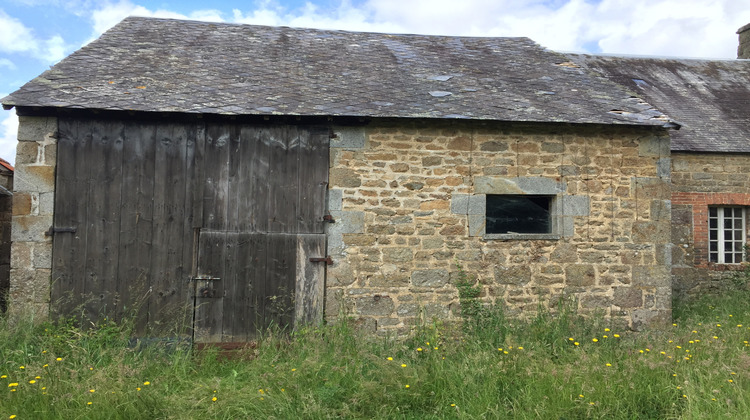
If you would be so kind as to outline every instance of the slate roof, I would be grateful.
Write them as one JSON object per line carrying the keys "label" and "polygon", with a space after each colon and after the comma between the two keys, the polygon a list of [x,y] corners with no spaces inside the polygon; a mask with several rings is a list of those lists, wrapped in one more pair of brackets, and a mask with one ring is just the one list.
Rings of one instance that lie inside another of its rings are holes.
{"label": "slate roof", "polygon": [[673,151],[711,152],[735,152],[750,153],[750,60],[710,60],[643,58],[568,54],[570,60],[596,74],[602,75],[630,90],[632,94],[642,98],[665,113],[682,126],[679,130],[671,132]]}
{"label": "slate roof", "polygon": [[419,118],[452,118],[511,121],[664,125],[667,117],[649,105],[628,95],[620,86],[568,65],[566,56],[544,49],[527,38],[485,38],[363,33],[130,17],[1,101],[5,107],[48,107],[192,113]]}

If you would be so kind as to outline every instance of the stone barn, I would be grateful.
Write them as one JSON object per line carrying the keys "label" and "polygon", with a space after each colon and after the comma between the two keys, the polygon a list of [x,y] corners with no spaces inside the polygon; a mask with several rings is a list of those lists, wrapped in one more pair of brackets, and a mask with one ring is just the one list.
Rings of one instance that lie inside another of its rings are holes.
{"label": "stone barn", "polygon": [[672,272],[675,298],[688,298],[710,290],[718,290],[735,287],[741,283],[729,281],[746,268],[747,256],[748,220],[750,204],[750,61],[742,58],[750,58],[750,24],[740,30],[739,60],[720,60],[571,55],[571,59],[593,74],[608,78],[667,114],[681,125],[681,129],[671,131],[672,185]]}
{"label": "stone barn", "polygon": [[31,309],[41,316],[134,317],[140,335],[185,335],[199,342],[236,342],[251,339],[258,329],[273,325],[286,327],[349,315],[379,334],[405,334],[414,323],[458,317],[458,293],[454,284],[459,268],[481,285],[483,297],[517,314],[554,304],[561,295],[575,297],[582,312],[610,318],[615,325],[637,329],[654,322],[667,322],[671,317],[670,133],[680,125],[607,78],[583,70],[567,56],[544,49],[527,38],[484,38],[358,33],[129,17],[101,36],[1,101],[20,115],[15,198],[31,204],[14,208],[10,296],[12,313]]}

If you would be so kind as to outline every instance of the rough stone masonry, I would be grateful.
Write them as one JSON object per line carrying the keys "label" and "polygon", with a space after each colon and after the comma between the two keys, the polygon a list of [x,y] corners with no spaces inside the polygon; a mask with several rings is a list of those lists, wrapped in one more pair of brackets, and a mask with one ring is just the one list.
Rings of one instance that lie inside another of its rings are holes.
{"label": "rough stone masonry", "polygon": [[[539,305],[554,306],[560,296],[576,297],[580,312],[612,318],[613,324],[638,329],[652,323],[671,320],[670,247],[670,155],[668,135],[661,131],[623,127],[552,125],[417,121],[407,122],[382,120],[360,128],[340,127],[331,145],[329,207],[337,222],[329,230],[329,251],[335,261],[327,276],[326,316],[331,319],[342,313],[356,317],[363,326],[382,333],[407,333],[415,323],[454,319],[460,314],[455,283],[459,266],[482,286],[482,299],[504,305],[511,315],[534,313]],[[526,194],[554,196],[552,235],[489,235],[484,232],[487,194]]]}

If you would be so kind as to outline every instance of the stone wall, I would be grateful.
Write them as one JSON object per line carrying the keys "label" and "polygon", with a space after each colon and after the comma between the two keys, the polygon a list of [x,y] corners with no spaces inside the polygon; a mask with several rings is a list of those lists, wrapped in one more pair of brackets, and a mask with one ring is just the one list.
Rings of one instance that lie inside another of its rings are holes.
{"label": "stone wall", "polygon": [[50,291],[52,239],[44,233],[52,226],[55,182],[57,119],[53,117],[20,117],[14,183],[13,213],[12,220],[11,277],[9,314],[31,314],[41,317],[46,317],[49,311]]}
{"label": "stone wall", "polygon": [[737,32],[739,36],[739,40],[738,53],[737,58],[742,59],[750,59],[750,23],[740,28]]}
{"label": "stone wall", "polygon": [[673,156],[672,171],[673,188],[672,199],[672,237],[674,245],[673,251],[673,278],[674,292],[679,298],[710,290],[717,290],[733,284],[727,279],[743,266],[735,264],[722,264],[710,263],[708,259],[708,206],[713,205],[750,206],[750,155],[734,154],[700,154],[676,153]]}
{"label": "stone wall", "polygon": [[[329,229],[329,253],[335,260],[327,275],[326,316],[331,319],[343,313],[356,317],[361,324],[380,332],[406,333],[413,324],[434,319],[455,319],[459,312],[456,287],[458,264],[482,285],[483,299],[503,304],[513,314],[534,312],[540,304],[553,305],[562,294],[576,296],[581,312],[609,316],[615,324],[636,329],[653,322],[666,322],[671,316],[670,256],[670,156],[668,132],[622,127],[484,124],[475,122],[448,123],[379,121],[362,128],[336,128],[331,150],[329,209],[337,220]],[[485,194],[553,194],[556,227],[549,236],[484,234]]]}

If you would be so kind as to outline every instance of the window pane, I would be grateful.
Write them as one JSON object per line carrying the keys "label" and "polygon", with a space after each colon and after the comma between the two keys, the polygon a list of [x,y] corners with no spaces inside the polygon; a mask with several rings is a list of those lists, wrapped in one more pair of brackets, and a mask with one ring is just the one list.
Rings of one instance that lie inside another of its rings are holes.
{"label": "window pane", "polygon": [[490,234],[513,233],[551,233],[550,211],[551,196],[521,196],[499,195],[488,195],[486,203],[486,233]]}
{"label": "window pane", "polygon": [[718,214],[718,209],[715,207],[710,207],[709,210],[709,217],[716,218]]}

